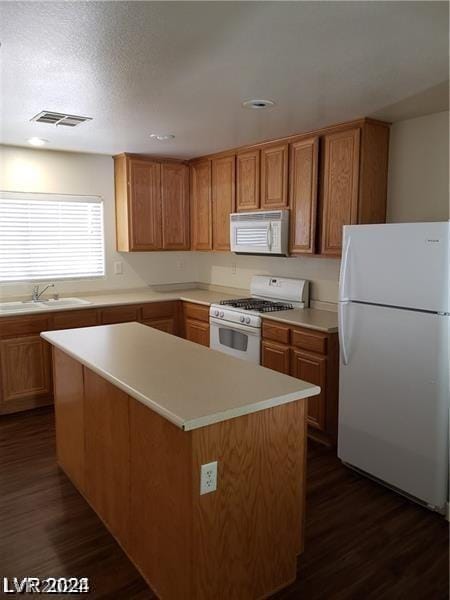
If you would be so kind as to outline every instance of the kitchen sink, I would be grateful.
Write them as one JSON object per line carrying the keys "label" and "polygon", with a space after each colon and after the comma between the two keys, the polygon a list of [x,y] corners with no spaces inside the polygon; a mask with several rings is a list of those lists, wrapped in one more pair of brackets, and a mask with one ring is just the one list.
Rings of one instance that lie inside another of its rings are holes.
{"label": "kitchen sink", "polygon": [[41,308],[42,308],[41,303],[25,302],[4,302],[0,303],[0,313],[19,312],[27,312],[31,310],[35,310]]}
{"label": "kitchen sink", "polygon": [[71,298],[51,299],[37,302],[31,301],[0,302],[0,313],[16,313],[27,312],[37,310],[50,310],[60,308],[67,308],[91,304],[90,301],[80,298]]}
{"label": "kitchen sink", "polygon": [[51,299],[44,301],[40,304],[43,304],[49,308],[70,307],[82,305],[88,305],[92,303],[87,300],[81,298],[77,298],[73,297],[74,298],[69,298]]}

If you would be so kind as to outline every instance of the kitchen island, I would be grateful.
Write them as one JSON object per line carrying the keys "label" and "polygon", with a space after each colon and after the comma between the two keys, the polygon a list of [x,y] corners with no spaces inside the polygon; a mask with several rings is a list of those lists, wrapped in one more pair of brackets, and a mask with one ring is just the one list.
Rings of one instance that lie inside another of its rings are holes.
{"label": "kitchen island", "polygon": [[[163,599],[264,599],[296,578],[296,558],[303,546],[306,440],[306,399],[321,392],[316,386],[225,355],[135,322],[44,333],[40,335],[53,346],[55,408],[58,463],[104,522],[156,594]],[[201,466],[217,460],[217,490],[200,494]]]}

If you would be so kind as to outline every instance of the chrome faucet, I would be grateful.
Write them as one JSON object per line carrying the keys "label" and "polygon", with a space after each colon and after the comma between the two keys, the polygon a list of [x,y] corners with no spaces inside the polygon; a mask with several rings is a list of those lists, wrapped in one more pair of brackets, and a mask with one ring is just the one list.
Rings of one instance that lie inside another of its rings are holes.
{"label": "chrome faucet", "polygon": [[33,302],[37,302],[41,301],[40,298],[43,293],[49,288],[54,287],[53,283],[46,285],[46,287],[41,291],[39,291],[39,285],[35,285],[33,288],[32,293],[32,300]]}

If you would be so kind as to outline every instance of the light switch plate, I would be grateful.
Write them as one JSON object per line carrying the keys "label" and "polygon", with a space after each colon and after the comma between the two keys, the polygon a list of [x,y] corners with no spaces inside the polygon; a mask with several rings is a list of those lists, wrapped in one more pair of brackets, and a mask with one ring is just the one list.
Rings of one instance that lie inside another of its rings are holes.
{"label": "light switch plate", "polygon": [[217,461],[216,461],[201,465],[200,490],[200,495],[206,494],[215,491],[217,488]]}
{"label": "light switch plate", "polygon": [[122,261],[115,261],[114,264],[114,274],[118,275],[123,274],[123,265]]}

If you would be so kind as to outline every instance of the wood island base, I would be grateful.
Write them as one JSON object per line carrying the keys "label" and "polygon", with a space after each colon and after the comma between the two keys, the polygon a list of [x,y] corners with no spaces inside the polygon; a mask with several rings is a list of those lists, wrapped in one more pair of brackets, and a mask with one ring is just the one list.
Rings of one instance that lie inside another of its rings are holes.
{"label": "wood island base", "polygon": [[[53,346],[55,406],[58,463],[102,520],[158,597],[169,600],[254,600],[267,597],[293,582],[296,577],[297,556],[303,549],[306,441],[306,398],[188,431],[183,430]],[[218,460],[218,483],[216,492],[200,495],[200,465]]]}

